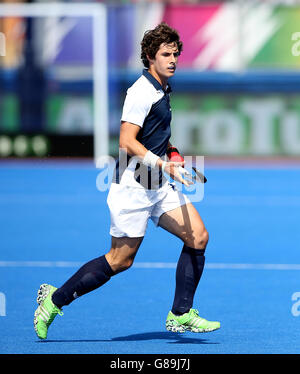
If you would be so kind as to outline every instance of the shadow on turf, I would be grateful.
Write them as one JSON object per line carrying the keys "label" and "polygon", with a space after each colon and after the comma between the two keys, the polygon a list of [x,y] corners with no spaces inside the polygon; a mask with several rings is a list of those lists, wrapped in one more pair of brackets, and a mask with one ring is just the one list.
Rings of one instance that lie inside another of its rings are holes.
{"label": "shadow on turf", "polygon": [[94,339],[88,340],[90,339],[58,340],[49,340],[37,341],[43,343],[49,343],[53,342],[57,343],[62,342],[72,342],[70,343],[79,342],[88,342],[86,343],[95,342],[104,342],[125,341],[140,341],[160,339],[163,340],[173,340],[168,342],[168,344],[219,344],[219,343],[208,341],[207,339],[197,338],[192,338],[184,336],[178,333],[166,332],[147,332],[149,333],[134,334],[120,337],[116,337],[108,340]]}

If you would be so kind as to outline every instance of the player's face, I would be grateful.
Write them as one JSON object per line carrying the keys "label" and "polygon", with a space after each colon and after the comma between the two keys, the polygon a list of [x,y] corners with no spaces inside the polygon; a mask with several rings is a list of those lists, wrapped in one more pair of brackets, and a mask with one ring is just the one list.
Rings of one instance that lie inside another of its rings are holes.
{"label": "player's face", "polygon": [[150,64],[149,71],[155,75],[155,73],[164,81],[173,76],[175,72],[179,54],[178,49],[176,43],[170,44],[162,44],[156,54],[155,59],[149,59]]}

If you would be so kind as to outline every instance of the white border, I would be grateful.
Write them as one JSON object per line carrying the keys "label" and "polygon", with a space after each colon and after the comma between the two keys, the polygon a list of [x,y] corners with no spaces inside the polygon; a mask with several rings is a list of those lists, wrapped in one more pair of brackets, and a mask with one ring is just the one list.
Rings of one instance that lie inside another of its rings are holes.
{"label": "white border", "polygon": [[86,4],[80,3],[73,4],[59,3],[48,3],[42,4],[38,3],[26,4],[10,3],[8,4],[0,4],[0,17],[60,17],[64,16],[77,17],[93,17],[93,76],[94,120],[94,158],[96,165],[99,157],[109,155],[109,142],[108,119],[108,99],[107,64],[107,27],[107,14],[105,4],[91,3]]}

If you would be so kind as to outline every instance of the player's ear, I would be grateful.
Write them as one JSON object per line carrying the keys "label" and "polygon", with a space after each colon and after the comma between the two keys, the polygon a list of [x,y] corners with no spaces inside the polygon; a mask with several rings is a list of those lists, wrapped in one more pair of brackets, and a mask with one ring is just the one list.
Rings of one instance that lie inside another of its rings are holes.
{"label": "player's ear", "polygon": [[150,58],[151,57],[147,54],[146,56],[149,62],[149,65],[154,62],[154,59]]}

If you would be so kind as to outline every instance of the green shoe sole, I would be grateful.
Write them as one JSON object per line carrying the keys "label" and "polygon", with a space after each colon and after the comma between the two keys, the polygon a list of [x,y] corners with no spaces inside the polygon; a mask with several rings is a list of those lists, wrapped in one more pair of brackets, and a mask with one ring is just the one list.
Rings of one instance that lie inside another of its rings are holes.
{"label": "green shoe sole", "polygon": [[179,324],[174,320],[168,320],[166,323],[166,328],[167,330],[172,332],[183,333],[188,331],[196,333],[200,333],[211,332],[216,330],[220,328],[220,327],[221,326],[216,324],[214,327],[206,328],[199,328],[188,326],[186,326]]}
{"label": "green shoe sole", "polygon": [[38,304],[40,305],[46,298],[49,294],[51,289],[51,286],[47,284],[42,284],[39,289],[37,293],[37,299],[36,299]]}
{"label": "green shoe sole", "polygon": [[183,326],[179,324],[174,320],[168,320],[166,323],[166,329],[169,331],[173,332],[182,333],[186,332],[186,330]]}

